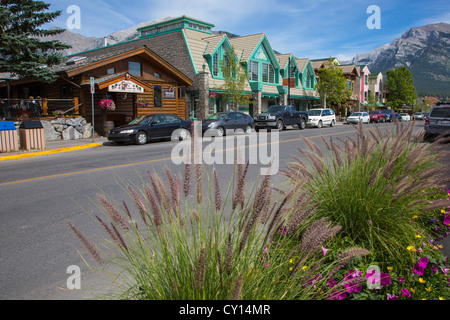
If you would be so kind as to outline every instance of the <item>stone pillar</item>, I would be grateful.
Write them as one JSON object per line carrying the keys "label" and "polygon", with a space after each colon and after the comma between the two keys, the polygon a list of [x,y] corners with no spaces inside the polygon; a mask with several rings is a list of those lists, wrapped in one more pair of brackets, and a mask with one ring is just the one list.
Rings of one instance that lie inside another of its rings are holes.
{"label": "stone pillar", "polygon": [[256,106],[256,114],[262,113],[262,93],[261,91],[257,91],[255,92],[256,100],[255,98]]}
{"label": "stone pillar", "polygon": [[207,118],[209,103],[209,79],[208,77],[209,73],[205,71],[200,71],[198,77],[198,84],[199,98],[199,102],[197,106],[197,120],[201,121]]}

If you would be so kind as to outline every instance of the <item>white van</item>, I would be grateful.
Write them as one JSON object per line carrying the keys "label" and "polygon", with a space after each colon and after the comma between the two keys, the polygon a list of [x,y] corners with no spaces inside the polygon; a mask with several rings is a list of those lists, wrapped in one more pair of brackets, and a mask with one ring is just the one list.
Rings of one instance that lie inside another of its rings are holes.
{"label": "white van", "polygon": [[336,119],[335,114],[333,110],[328,108],[326,109],[310,109],[308,112],[308,121],[306,124],[307,126],[311,126],[320,128],[325,125],[329,125],[332,127],[336,124]]}

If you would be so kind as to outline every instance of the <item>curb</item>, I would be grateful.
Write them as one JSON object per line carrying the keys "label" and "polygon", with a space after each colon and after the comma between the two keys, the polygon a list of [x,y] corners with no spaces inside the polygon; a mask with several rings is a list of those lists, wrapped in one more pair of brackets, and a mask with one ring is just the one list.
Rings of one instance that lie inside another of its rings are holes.
{"label": "curb", "polygon": [[5,156],[0,156],[0,161],[11,160],[25,158],[52,154],[78,150],[95,147],[101,146],[101,144],[97,143],[93,143],[89,144],[81,145],[71,147],[61,148],[45,151],[27,153],[15,155]]}

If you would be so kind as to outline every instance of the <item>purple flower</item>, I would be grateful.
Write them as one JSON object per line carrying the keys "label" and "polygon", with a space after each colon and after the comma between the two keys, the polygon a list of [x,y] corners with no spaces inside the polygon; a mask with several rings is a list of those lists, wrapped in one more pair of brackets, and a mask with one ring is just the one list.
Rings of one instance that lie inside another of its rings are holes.
{"label": "purple flower", "polygon": [[401,291],[402,295],[407,297],[410,298],[411,296],[411,295],[408,289],[405,288],[401,289]]}
{"label": "purple flower", "polygon": [[324,257],[329,249],[327,249],[322,246],[322,251]]}
{"label": "purple flower", "polygon": [[427,221],[430,223],[435,223],[436,221],[436,219],[434,218],[430,219]]}
{"label": "purple flower", "polygon": [[450,215],[446,214],[444,219],[443,222],[444,225],[449,225],[450,221]]}
{"label": "purple flower", "polygon": [[391,284],[390,274],[386,273],[381,273],[381,286],[384,287],[390,284]]}
{"label": "purple flower", "polygon": [[358,270],[350,270],[346,273],[348,274],[344,277],[344,280],[350,280],[361,276],[361,272]]}
{"label": "purple flower", "polygon": [[419,259],[419,266],[423,268],[426,268],[429,261],[427,257],[423,257]]}
{"label": "purple flower", "polygon": [[399,277],[398,279],[400,282],[401,283],[405,282],[404,281],[404,277]]}
{"label": "purple flower", "polygon": [[417,274],[419,274],[421,277],[424,273],[424,268],[419,265],[415,265],[414,269],[414,273]]}
{"label": "purple flower", "polygon": [[337,281],[332,278],[331,278],[327,280],[327,284],[329,287],[330,288],[334,287],[337,283]]}
{"label": "purple flower", "polygon": [[399,297],[393,294],[389,294],[388,292],[387,296],[387,300],[395,300]]}
{"label": "purple flower", "polygon": [[350,284],[345,284],[345,287],[348,293],[351,293],[358,292],[362,291],[362,286],[356,283],[352,283]]}

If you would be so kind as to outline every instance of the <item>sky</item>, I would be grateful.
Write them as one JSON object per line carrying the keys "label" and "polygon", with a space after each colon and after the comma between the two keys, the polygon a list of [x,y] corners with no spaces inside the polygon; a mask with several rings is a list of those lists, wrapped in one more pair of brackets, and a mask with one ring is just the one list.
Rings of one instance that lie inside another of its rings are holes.
{"label": "sky", "polygon": [[[292,53],[301,58],[317,59],[335,57],[342,61],[349,60],[359,53],[365,53],[391,42],[411,28],[441,22],[450,23],[450,1],[446,0],[344,0],[207,0],[135,0],[131,1],[117,0],[43,0],[50,5],[49,11],[62,10],[61,16],[45,27],[57,26],[86,36],[103,37],[117,31],[130,28],[142,22],[150,22],[161,18],[185,15],[214,24],[213,30],[230,32],[241,36],[265,32],[273,49],[282,53]],[[73,4],[79,8],[79,25],[74,25],[74,17]]]}

